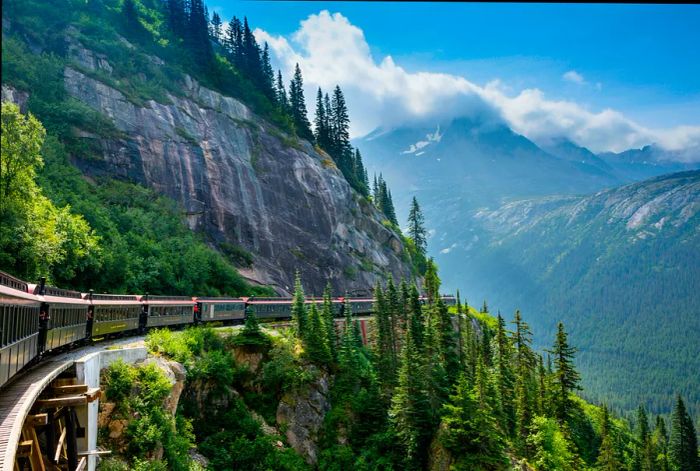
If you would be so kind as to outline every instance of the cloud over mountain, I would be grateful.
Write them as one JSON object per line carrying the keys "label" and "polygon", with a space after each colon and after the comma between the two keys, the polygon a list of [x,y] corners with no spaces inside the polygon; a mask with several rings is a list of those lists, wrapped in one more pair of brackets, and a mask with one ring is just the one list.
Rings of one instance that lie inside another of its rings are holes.
{"label": "cloud over mountain", "polygon": [[[391,56],[375,59],[362,31],[341,14],[324,10],[302,21],[298,30],[289,37],[274,36],[258,28],[254,33],[259,42],[268,41],[276,63],[289,78],[295,63],[299,63],[304,75],[306,99],[311,103],[318,86],[329,92],[337,83],[343,89],[350,107],[353,136],[360,136],[378,127],[392,127],[418,121],[437,121],[458,116],[477,116],[483,119],[503,119],[516,131],[535,141],[555,137],[565,137],[594,151],[618,151],[654,143],[671,150],[700,147],[700,126],[683,126],[667,129],[651,129],[637,123],[615,110],[592,111],[573,101],[548,99],[542,90],[535,88],[524,89],[514,95],[508,93],[498,80],[480,86],[460,76],[426,71],[410,72],[394,62]],[[584,76],[573,70],[564,74],[564,79],[577,83],[585,83]],[[683,154],[700,157],[697,152]]]}

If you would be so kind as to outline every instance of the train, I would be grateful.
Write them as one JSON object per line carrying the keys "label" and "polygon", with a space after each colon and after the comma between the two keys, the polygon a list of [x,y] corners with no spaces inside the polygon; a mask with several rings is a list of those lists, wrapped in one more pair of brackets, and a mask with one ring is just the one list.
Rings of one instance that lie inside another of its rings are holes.
{"label": "train", "polygon": [[[152,328],[178,328],[212,322],[228,324],[243,322],[247,308],[251,309],[259,319],[282,320],[291,318],[293,298],[275,297],[203,297],[135,295],[83,293],[46,285],[44,278],[37,284],[28,283],[0,271],[0,389],[26,367],[40,360],[44,355],[108,337],[129,334],[143,333]],[[349,304],[353,315],[371,315],[374,298],[335,297],[332,301],[335,316],[342,316],[345,304]],[[456,301],[453,295],[440,295],[446,305],[454,305]],[[323,302],[319,299],[307,299],[306,304]]]}

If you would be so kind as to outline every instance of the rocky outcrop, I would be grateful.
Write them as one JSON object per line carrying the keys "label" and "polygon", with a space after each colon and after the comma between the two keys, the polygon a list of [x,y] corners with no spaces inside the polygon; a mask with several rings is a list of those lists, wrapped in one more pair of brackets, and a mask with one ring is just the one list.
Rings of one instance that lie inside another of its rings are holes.
{"label": "rocky outcrop", "polygon": [[326,413],[330,410],[329,389],[329,377],[322,373],[317,380],[308,385],[301,391],[294,391],[285,395],[279,403],[276,419],[278,426],[285,431],[286,438],[291,447],[306,459],[309,464],[315,465],[318,460],[318,447],[317,443],[318,433],[322,425]]}
{"label": "rocky outcrop", "polygon": [[124,93],[95,78],[112,73],[110,58],[85,49],[72,38],[67,49],[76,67],[67,67],[64,72],[65,88],[69,94],[109,118],[120,132],[120,137],[84,136],[92,140],[101,153],[98,159],[75,156],[76,164],[88,175],[106,174],[134,180],[176,200],[186,209],[191,228],[203,231],[214,244],[225,248],[229,244],[242,247],[252,253],[254,261],[251,267],[243,267],[240,272],[252,281],[271,285],[281,293],[289,293],[293,288],[293,271],[299,268],[308,292],[320,294],[328,278],[337,292],[357,293],[368,290],[388,272],[397,277],[410,277],[408,266],[402,259],[403,248],[397,234],[382,225],[383,218],[373,206],[353,191],[330,159],[307,142],[288,136],[256,115],[241,102],[204,87],[188,76],[183,76],[181,96],[169,95],[165,103],[149,101],[143,107],[133,103]]}
{"label": "rocky outcrop", "polygon": [[[104,438],[108,438],[109,448],[117,454],[126,454],[129,444],[124,434],[130,423],[135,417],[124,413],[119,404],[110,401],[108,397],[99,403],[98,428]],[[183,364],[160,357],[151,356],[135,365],[155,364],[164,374],[171,386],[171,390],[164,402],[163,407],[171,416],[175,415],[181,395],[185,386],[186,372]],[[151,453],[150,458],[160,460],[163,455],[163,450],[160,445]],[[134,395],[139,393],[135,390]]]}
{"label": "rocky outcrop", "polygon": [[3,84],[2,83],[1,92],[1,102],[10,102],[15,104],[19,106],[21,112],[26,114],[27,108],[27,102],[29,97],[29,93],[18,90],[13,87]]}

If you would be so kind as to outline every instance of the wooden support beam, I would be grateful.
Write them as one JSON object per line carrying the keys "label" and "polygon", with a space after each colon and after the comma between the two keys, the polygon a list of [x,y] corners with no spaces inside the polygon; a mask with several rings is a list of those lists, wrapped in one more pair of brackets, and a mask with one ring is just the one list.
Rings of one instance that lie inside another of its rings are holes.
{"label": "wooden support beam", "polygon": [[87,456],[99,456],[112,454],[112,450],[92,450],[88,451],[78,452],[78,456],[80,457]]}
{"label": "wooden support beam", "polygon": [[46,413],[39,414],[29,415],[25,421],[25,426],[31,426],[33,427],[46,425],[48,422],[48,414]]}
{"label": "wooden support beam", "polygon": [[83,471],[86,467],[87,463],[87,459],[86,457],[82,457],[79,462],[77,468],[76,466],[76,471]]}
{"label": "wooden support beam", "polygon": [[19,443],[16,454],[16,457],[27,457],[31,454],[32,448],[32,444],[33,444],[32,440],[24,440]]}
{"label": "wooden support beam", "polygon": [[88,392],[88,385],[84,384],[70,384],[72,385],[52,386],[51,389],[54,394],[80,394]]}
{"label": "wooden support beam", "polygon": [[88,389],[86,393],[78,395],[62,396],[51,398],[40,399],[35,402],[35,406],[39,408],[62,407],[70,407],[88,404],[100,398],[101,392],[100,388],[91,388],[93,389]]}
{"label": "wooden support beam", "polygon": [[64,444],[66,437],[67,432],[66,428],[63,428],[59,439],[56,448],[54,456],[54,463],[58,463]]}
{"label": "wooden support beam", "polygon": [[52,387],[58,387],[68,385],[73,385],[77,383],[77,378],[56,378],[51,384]]}
{"label": "wooden support beam", "polygon": [[40,446],[36,432],[35,428],[32,426],[25,426],[23,432],[24,437],[30,439],[32,443],[32,449],[29,458],[30,464],[32,471],[45,471],[45,467],[43,462],[43,458]]}

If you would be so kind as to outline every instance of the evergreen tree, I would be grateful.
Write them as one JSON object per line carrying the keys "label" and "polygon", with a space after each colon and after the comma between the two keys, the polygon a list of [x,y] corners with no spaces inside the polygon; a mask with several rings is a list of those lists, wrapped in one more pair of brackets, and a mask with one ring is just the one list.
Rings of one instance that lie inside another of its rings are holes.
{"label": "evergreen tree", "polygon": [[422,364],[422,358],[416,347],[409,330],[406,337],[401,356],[401,364],[398,377],[398,384],[392,398],[389,418],[399,442],[405,451],[405,460],[403,469],[421,469],[427,455],[427,447],[432,431],[432,419],[429,412],[429,398],[426,392],[426,379],[423,374],[423,369],[418,366]]}
{"label": "evergreen tree", "polygon": [[167,9],[168,25],[174,36],[182,39],[185,33],[186,21],[185,3],[184,0],[167,0]]}
{"label": "evergreen tree", "polygon": [[309,310],[307,334],[304,339],[306,347],[306,351],[309,358],[316,363],[326,365],[330,364],[331,360],[331,355],[328,346],[326,329],[319,313],[315,302],[312,302]]}
{"label": "evergreen tree", "polygon": [[310,124],[308,120],[303,88],[303,80],[301,70],[297,62],[295,69],[294,77],[290,83],[289,93],[289,97],[291,116],[298,136],[309,141],[313,141],[313,134],[310,128]]}
{"label": "evergreen tree", "polygon": [[331,296],[331,286],[329,282],[324,290],[322,316],[325,325],[327,342],[330,356],[333,361],[337,360],[337,344],[333,306]]}
{"label": "evergreen tree", "polygon": [[516,310],[514,322],[516,328],[514,341],[515,351],[515,404],[516,426],[516,438],[522,444],[526,443],[530,423],[534,415],[533,409],[535,400],[533,396],[534,391],[533,382],[534,371],[536,364],[536,360],[535,355],[531,347],[532,338],[532,334],[527,323],[523,321],[519,310]]}
{"label": "evergreen tree", "polygon": [[418,290],[414,282],[411,287],[410,296],[410,312],[409,329],[415,344],[419,352],[423,351],[424,324],[423,319],[422,307]]}
{"label": "evergreen tree", "polygon": [[282,75],[280,70],[278,70],[277,78],[276,93],[276,97],[277,104],[280,110],[284,113],[288,113],[290,107],[286,91],[284,85]]}
{"label": "evergreen tree", "polygon": [[384,194],[382,202],[382,209],[387,218],[393,225],[398,227],[398,223],[391,193],[391,191],[387,188],[385,182],[384,187]]}
{"label": "evergreen tree", "polygon": [[248,337],[257,336],[262,335],[257,317],[254,310],[251,306],[247,306],[245,310],[245,321],[244,328],[242,334]]}
{"label": "evergreen tree", "polygon": [[329,114],[332,141],[331,150],[331,154],[335,160],[339,168],[349,183],[353,184],[352,171],[352,149],[350,144],[349,129],[350,121],[347,107],[343,93],[339,86],[336,86],[333,92],[331,103],[331,108],[332,112]]}
{"label": "evergreen tree", "polygon": [[669,453],[669,461],[670,469],[674,471],[698,471],[700,468],[698,461],[698,445],[696,432],[691,418],[680,395],[678,395],[677,400],[672,413],[671,420],[672,425],[668,449]]}
{"label": "evergreen tree", "polygon": [[427,248],[427,241],[426,237],[427,233],[424,226],[424,218],[422,212],[415,196],[414,195],[408,217],[408,234],[415,244],[417,250],[420,254],[425,255]]}
{"label": "evergreen tree", "polygon": [[668,435],[665,422],[661,416],[657,416],[654,432],[652,438],[654,449],[656,450],[655,463],[655,468],[659,471],[669,471],[670,468],[668,458]]}
{"label": "evergreen tree", "polygon": [[244,73],[256,84],[264,83],[263,71],[260,48],[250,28],[246,17],[244,17],[241,42],[241,67]]}
{"label": "evergreen tree", "polygon": [[425,275],[424,276],[424,281],[428,302],[431,306],[436,303],[439,296],[439,292],[441,281],[437,273],[437,267],[432,257],[428,261]]}
{"label": "evergreen tree", "polygon": [[356,147],[355,154],[353,160],[353,171],[355,180],[357,183],[357,191],[364,196],[369,196],[369,183],[367,177],[367,173],[363,163],[362,158],[360,151]]}
{"label": "evergreen tree", "polygon": [[457,382],[454,394],[450,396],[449,402],[444,406],[442,431],[440,435],[440,440],[443,445],[451,454],[454,460],[453,469],[461,470],[490,469],[502,469],[507,462],[504,452],[504,441],[500,435],[488,405],[485,401],[481,403],[477,398],[477,394],[466,376],[462,374]]}
{"label": "evergreen tree", "polygon": [[440,347],[443,367],[447,373],[448,382],[451,386],[456,382],[460,369],[459,357],[456,348],[457,341],[451,317],[447,307],[440,297],[436,303],[437,323],[440,339]]}
{"label": "evergreen tree", "polygon": [[261,58],[261,71],[262,75],[261,88],[265,96],[274,104],[276,104],[277,96],[275,85],[275,79],[273,70],[270,61],[269,47],[267,42],[265,41]]}
{"label": "evergreen tree", "polygon": [[555,369],[553,377],[553,403],[555,410],[555,416],[561,425],[568,422],[575,406],[571,398],[571,393],[575,390],[579,389],[580,376],[574,366],[574,357],[576,349],[568,345],[568,336],[564,329],[563,323],[559,322],[558,329],[553,349],[549,351],[554,357],[554,363]]}
{"label": "evergreen tree", "polygon": [[323,99],[323,92],[319,86],[317,93],[315,119],[314,117],[315,138],[316,144],[323,149],[327,150],[329,146],[329,131],[327,127],[326,128],[328,119],[326,115],[326,110]]}
{"label": "evergreen tree", "polygon": [[305,303],[305,299],[300,273],[297,271],[295,275],[295,286],[291,310],[292,314],[292,322],[296,330],[297,335],[300,339],[304,339],[306,332],[306,327],[307,315]]}
{"label": "evergreen tree", "polygon": [[385,395],[389,397],[394,386],[396,377],[396,358],[394,352],[392,330],[389,310],[381,287],[378,282],[374,290],[375,302],[373,307],[374,319],[376,327],[376,342],[374,348],[374,356],[377,374],[379,382]]}
{"label": "evergreen tree", "polygon": [[202,0],[190,0],[189,5],[190,5],[185,37],[185,43],[188,47],[195,62],[201,69],[206,69],[211,64],[213,57],[213,52],[211,46],[208,24],[209,24],[204,4]]}
{"label": "evergreen tree", "polygon": [[218,13],[214,12],[212,16],[211,23],[211,34],[214,41],[219,42],[222,38],[222,22],[220,17]]}
{"label": "evergreen tree", "polygon": [[637,437],[638,443],[635,451],[634,462],[634,469],[642,471],[654,471],[654,453],[652,447],[651,437],[649,429],[648,420],[644,407],[640,405],[637,411]]}
{"label": "evergreen tree", "polygon": [[400,350],[399,342],[398,339],[402,336],[399,328],[401,316],[399,295],[392,277],[390,276],[387,281],[387,287],[385,293],[385,300],[388,318],[389,318],[391,347],[393,357],[397,359],[395,363],[397,363]]}
{"label": "evergreen tree", "polygon": [[225,36],[224,45],[229,53],[229,57],[236,68],[243,72],[243,29],[242,24],[238,18],[234,16],[229,23]]}
{"label": "evergreen tree", "polygon": [[609,412],[607,406],[603,404],[601,415],[601,430],[600,434],[601,440],[601,444],[596,464],[597,468],[602,471],[617,471],[621,469],[622,465],[617,456],[610,431],[610,425]]}
{"label": "evergreen tree", "polygon": [[512,367],[513,355],[511,341],[507,334],[506,325],[504,319],[499,313],[497,317],[497,327],[494,346],[495,348],[495,369],[498,391],[502,407],[503,415],[500,420],[503,432],[507,435],[511,435],[515,429],[515,408],[513,404],[515,376]]}

